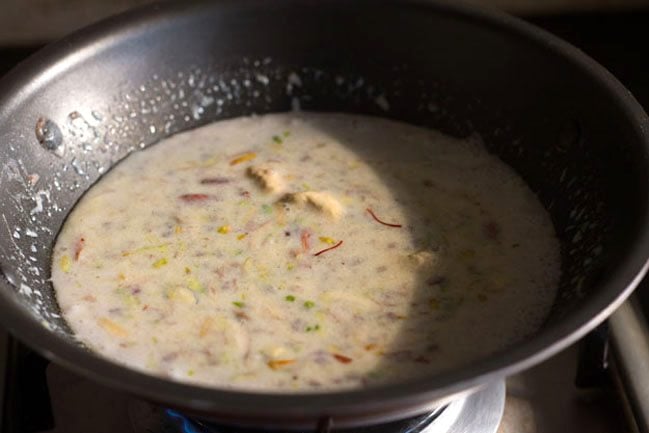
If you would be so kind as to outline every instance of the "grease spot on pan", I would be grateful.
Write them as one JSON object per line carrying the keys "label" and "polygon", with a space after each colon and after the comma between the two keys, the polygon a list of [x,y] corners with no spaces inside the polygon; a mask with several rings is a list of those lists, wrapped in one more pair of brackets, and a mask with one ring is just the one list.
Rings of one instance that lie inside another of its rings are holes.
{"label": "grease spot on pan", "polygon": [[65,152],[65,147],[62,134],[60,129],[56,123],[44,117],[41,117],[37,119],[35,127],[35,134],[38,141],[44,148],[62,158]]}

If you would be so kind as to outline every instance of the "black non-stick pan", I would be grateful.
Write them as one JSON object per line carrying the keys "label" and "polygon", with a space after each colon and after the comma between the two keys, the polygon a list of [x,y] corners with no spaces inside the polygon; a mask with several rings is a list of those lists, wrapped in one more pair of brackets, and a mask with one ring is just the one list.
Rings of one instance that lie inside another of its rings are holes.
{"label": "black non-stick pan", "polygon": [[[97,381],[160,403],[221,421],[260,426],[313,428],[322,417],[331,417],[337,427],[381,422],[418,413],[539,362],[573,342],[607,317],[628,295],[645,272],[649,248],[647,225],[649,175],[647,117],[631,95],[605,70],[576,49],[542,31],[509,16],[433,1],[235,0],[214,2],[154,5],[98,24],[49,46],[11,72],[0,85],[0,264],[4,277],[0,285],[0,320],[10,331],[50,359]],[[465,366],[410,382],[345,392],[281,395],[202,388],[140,373],[103,359],[77,343],[60,315],[48,276],[52,244],[67,214],[84,191],[118,160],[171,134],[225,117],[299,109],[380,115],[432,128],[457,136],[480,135],[488,149],[516,169],[537,194],[550,213],[562,245],[562,275],[559,294],[543,327],[524,341]]]}

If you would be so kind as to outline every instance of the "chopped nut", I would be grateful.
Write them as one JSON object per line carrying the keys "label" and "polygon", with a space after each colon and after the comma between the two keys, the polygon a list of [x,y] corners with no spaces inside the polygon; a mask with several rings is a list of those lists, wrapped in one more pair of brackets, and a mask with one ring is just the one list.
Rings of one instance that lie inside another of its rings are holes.
{"label": "chopped nut", "polygon": [[332,356],[339,362],[345,364],[351,363],[353,360],[353,359],[344,355],[339,354],[335,353],[332,353]]}
{"label": "chopped nut", "polygon": [[199,337],[204,337],[209,333],[210,329],[213,325],[214,320],[210,318],[206,318],[203,322],[200,328],[199,333]]}
{"label": "chopped nut", "polygon": [[156,261],[152,264],[152,267],[158,269],[168,264],[168,260],[164,257]]}
{"label": "chopped nut", "polygon": [[115,336],[124,338],[128,336],[128,331],[124,328],[113,321],[107,318],[99,318],[98,321],[99,325],[103,328],[108,332]]}
{"label": "chopped nut", "polygon": [[255,152],[247,152],[231,160],[230,163],[231,166],[239,164],[245,162],[253,160],[257,156]]}
{"label": "chopped nut", "polygon": [[284,187],[284,183],[279,173],[275,170],[267,166],[252,166],[247,169],[247,175],[257,181],[264,190],[273,193],[281,192]]}
{"label": "chopped nut", "polygon": [[63,255],[60,260],[59,264],[62,271],[66,273],[69,273],[71,269],[71,262],[69,256],[65,255]]}
{"label": "chopped nut", "polygon": [[177,287],[167,292],[167,298],[173,301],[178,301],[190,304],[196,303],[196,299],[191,291],[185,288],[181,287]]}
{"label": "chopped nut", "polygon": [[225,234],[229,233],[231,229],[229,225],[222,225],[224,226],[220,226],[217,230],[217,232],[221,234]]}
{"label": "chopped nut", "polygon": [[295,359],[286,359],[282,360],[271,360],[267,362],[267,364],[271,369],[276,370],[280,369],[281,368],[295,363]]}
{"label": "chopped nut", "polygon": [[340,218],[344,212],[344,208],[336,198],[331,194],[327,192],[315,191],[305,191],[307,192],[302,192],[286,194],[281,200],[284,201],[294,203],[301,205],[309,205],[322,212],[323,212],[336,219]]}

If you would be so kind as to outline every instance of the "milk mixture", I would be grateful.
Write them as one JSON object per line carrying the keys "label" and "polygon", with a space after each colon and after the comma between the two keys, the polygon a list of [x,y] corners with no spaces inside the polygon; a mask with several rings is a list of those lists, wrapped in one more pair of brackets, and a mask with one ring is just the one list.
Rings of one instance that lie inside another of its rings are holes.
{"label": "milk mixture", "polygon": [[549,217],[537,198],[513,170],[474,142],[452,138],[433,131],[384,119],[344,114],[290,113],[220,121],[176,136],[126,158],[90,189],[73,210],[59,235],[53,254],[52,278],[62,313],[80,341],[93,350],[117,362],[159,376],[213,387],[284,392],[320,391],[363,387],[422,376],[467,364],[519,340],[539,328],[553,301],[560,273],[559,245]]}

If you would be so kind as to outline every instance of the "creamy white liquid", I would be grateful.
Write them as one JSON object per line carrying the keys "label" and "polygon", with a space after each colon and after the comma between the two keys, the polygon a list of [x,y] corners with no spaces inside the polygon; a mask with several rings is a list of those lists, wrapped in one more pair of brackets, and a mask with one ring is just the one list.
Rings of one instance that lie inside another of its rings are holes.
{"label": "creamy white liquid", "polygon": [[529,188],[511,169],[477,144],[398,122],[354,115],[302,113],[269,115],[223,121],[177,135],[127,158],[96,184],[76,206],[61,231],[54,250],[52,278],[63,314],[81,342],[112,360],[158,375],[214,387],[290,392],[351,388],[406,379],[466,364],[513,343],[536,330],[546,316],[554,298],[559,278],[559,247],[549,216]]}

